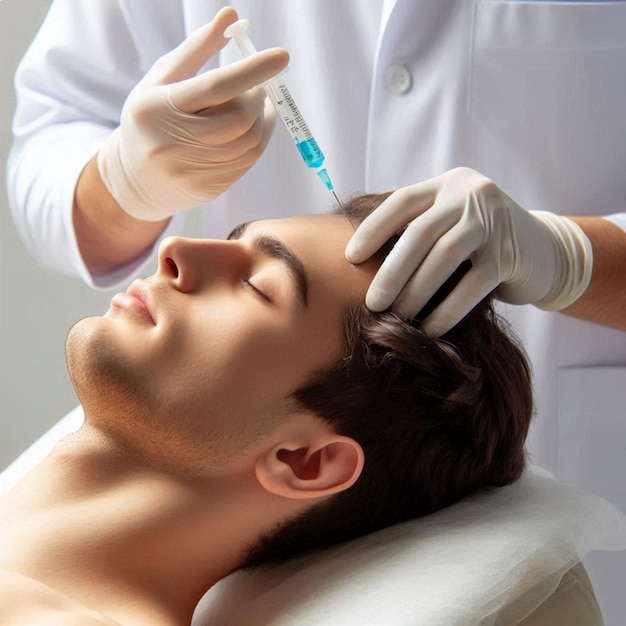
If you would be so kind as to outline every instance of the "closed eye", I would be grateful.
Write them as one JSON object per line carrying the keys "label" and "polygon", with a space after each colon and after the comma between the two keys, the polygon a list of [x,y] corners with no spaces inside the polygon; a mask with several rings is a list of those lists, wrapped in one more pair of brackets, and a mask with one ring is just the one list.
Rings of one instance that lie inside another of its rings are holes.
{"label": "closed eye", "polygon": [[266,301],[271,303],[273,301],[267,295],[247,280],[242,280],[243,284],[249,289],[253,291],[256,296]]}

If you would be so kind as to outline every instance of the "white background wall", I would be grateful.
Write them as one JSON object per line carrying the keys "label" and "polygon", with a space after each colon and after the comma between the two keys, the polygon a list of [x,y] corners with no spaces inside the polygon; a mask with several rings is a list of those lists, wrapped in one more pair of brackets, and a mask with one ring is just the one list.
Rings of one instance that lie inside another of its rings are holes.
{"label": "white background wall", "polygon": [[41,433],[77,404],[64,364],[64,339],[72,321],[95,311],[101,311],[110,295],[94,292],[75,280],[48,272],[34,262],[22,244],[13,226],[6,193],[5,167],[11,138],[11,120],[14,108],[13,74],[18,63],[37,30],[49,5],[49,0],[0,0],[0,157],[2,164],[0,175],[0,469],[6,465]]}
{"label": "white background wall", "polygon": [[[37,265],[23,246],[13,225],[6,194],[5,166],[11,139],[11,120],[14,108],[13,74],[18,63],[34,36],[50,4],[50,0],[0,0],[0,289],[0,470],[47,429],[78,403],[65,369],[64,343],[67,332],[75,321],[88,315],[104,313],[113,292],[95,292],[75,279],[52,273]],[[188,232],[193,230],[194,221],[190,220]]]}

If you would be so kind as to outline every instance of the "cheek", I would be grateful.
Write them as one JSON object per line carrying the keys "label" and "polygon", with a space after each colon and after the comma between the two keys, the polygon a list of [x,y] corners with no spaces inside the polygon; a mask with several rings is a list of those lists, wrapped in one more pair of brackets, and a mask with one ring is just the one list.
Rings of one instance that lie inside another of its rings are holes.
{"label": "cheek", "polygon": [[233,339],[224,351],[220,360],[215,365],[225,379],[235,381],[247,390],[256,394],[262,394],[270,388],[290,389],[296,384],[303,364],[304,342],[298,327],[285,322],[281,324],[269,324],[261,328],[248,325],[244,321],[235,327]]}
{"label": "cheek", "polygon": [[276,388],[278,383],[285,387],[295,378],[294,362],[301,351],[301,332],[291,320],[269,309],[261,310],[236,311],[231,307],[217,307],[209,312],[201,311],[188,315],[187,320],[193,320],[193,324],[171,327],[164,333],[157,350],[163,357],[160,364],[154,363],[160,372],[154,374],[163,381],[163,386],[170,394],[189,393],[193,390],[204,397],[227,398],[234,402],[239,394],[261,395],[270,387]]}
{"label": "cheek", "polygon": [[143,359],[146,369],[142,376],[148,381],[163,404],[173,408],[201,404],[215,410],[256,410],[282,400],[305,382],[311,373],[337,356],[341,333],[337,315],[331,315],[329,305],[311,312],[305,317],[254,303],[222,302],[213,298],[210,307],[189,307],[171,316],[172,322],[157,331],[145,347]]}

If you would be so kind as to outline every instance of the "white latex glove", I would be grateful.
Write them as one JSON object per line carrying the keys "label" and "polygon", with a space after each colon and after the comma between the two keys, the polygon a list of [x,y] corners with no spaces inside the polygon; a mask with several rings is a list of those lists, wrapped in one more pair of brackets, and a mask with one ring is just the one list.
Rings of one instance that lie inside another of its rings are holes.
{"label": "white latex glove", "polygon": [[549,311],[567,307],[583,294],[590,281],[592,265],[591,244],[579,226],[569,219],[542,211],[530,212],[523,209],[486,177],[468,168],[457,168],[433,179],[397,190],[362,222],[346,248],[346,258],[353,263],[363,262],[378,250],[388,238],[406,227],[405,231],[374,277],[366,297],[366,304],[373,312],[390,308],[401,315],[410,319],[417,314],[463,260],[470,259],[473,265],[442,303],[424,320],[422,327],[427,334],[437,338],[452,328],[481,300],[493,290],[497,299],[514,304],[533,304]]}
{"label": "white latex glove", "polygon": [[132,216],[142,220],[157,221],[215,198],[240,178],[259,158],[269,140],[274,124],[273,108],[258,85],[278,74],[288,64],[288,53],[281,49],[269,49],[227,66],[196,75],[209,58],[230,41],[222,36],[225,28],[239,18],[231,7],[220,11],[212,22],[194,32],[176,48],[158,60],[128,96],[122,111],[120,124],[99,152],[97,161],[100,174],[107,188],[120,206]]}

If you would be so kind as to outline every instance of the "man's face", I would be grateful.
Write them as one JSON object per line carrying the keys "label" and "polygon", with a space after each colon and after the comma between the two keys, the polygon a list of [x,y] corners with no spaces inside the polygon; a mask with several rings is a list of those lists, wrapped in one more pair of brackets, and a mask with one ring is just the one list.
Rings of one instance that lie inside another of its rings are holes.
{"label": "man's face", "polygon": [[253,222],[243,229],[235,229],[229,241],[168,238],[160,245],[158,273],[147,279],[133,282],[126,294],[116,294],[105,317],[82,320],[68,337],[68,363],[80,396],[81,378],[73,364],[72,333],[77,334],[83,347],[80,367],[96,372],[82,381],[91,381],[89,394],[99,396],[106,387],[108,399],[122,396],[124,404],[117,407],[149,424],[150,433],[166,432],[170,441],[182,441],[206,455],[221,456],[271,431],[288,411],[288,397],[317,371],[341,356],[343,345],[343,317],[348,304],[361,302],[378,264],[373,261],[354,267],[344,259],[344,250],[353,230],[346,218],[336,215],[321,215]]}

